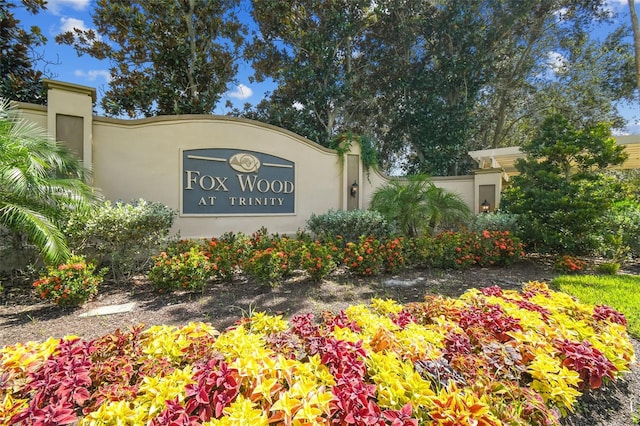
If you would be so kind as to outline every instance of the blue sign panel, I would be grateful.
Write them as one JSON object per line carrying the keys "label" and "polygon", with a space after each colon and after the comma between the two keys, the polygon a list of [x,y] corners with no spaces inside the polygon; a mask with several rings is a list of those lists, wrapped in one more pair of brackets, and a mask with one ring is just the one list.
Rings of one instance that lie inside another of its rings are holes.
{"label": "blue sign panel", "polygon": [[182,151],[182,213],[210,215],[223,214],[295,214],[295,166],[294,162],[275,156],[259,152],[230,149],[193,149]]}

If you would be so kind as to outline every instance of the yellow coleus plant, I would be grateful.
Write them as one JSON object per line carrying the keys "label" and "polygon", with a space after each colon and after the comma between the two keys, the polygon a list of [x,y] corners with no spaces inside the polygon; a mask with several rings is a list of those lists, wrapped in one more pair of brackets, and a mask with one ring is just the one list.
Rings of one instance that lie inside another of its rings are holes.
{"label": "yellow coleus plant", "polygon": [[398,343],[396,351],[397,355],[404,359],[409,359],[415,361],[421,359],[435,359],[441,356],[441,350],[444,346],[444,336],[437,326],[428,325],[422,326],[415,323],[409,323],[402,330],[395,332],[395,337]]}
{"label": "yellow coleus plant", "polygon": [[214,419],[204,422],[201,426],[268,426],[269,422],[266,413],[260,408],[255,405],[251,400],[247,399],[241,395],[239,395],[234,402],[224,409],[224,416],[219,419]]}
{"label": "yellow coleus plant", "polygon": [[549,402],[557,406],[565,416],[567,410],[573,411],[572,407],[576,400],[581,394],[577,389],[581,381],[579,373],[562,366],[560,358],[554,356],[549,352],[538,350],[534,351],[534,358],[527,368],[533,379],[531,388],[540,394],[545,402]]}
{"label": "yellow coleus plant", "polygon": [[121,400],[117,401],[110,401],[99,406],[98,409],[89,413],[79,422],[79,426],[136,426],[146,424],[149,418],[148,406],[137,406],[133,401]]}
{"label": "yellow coleus plant", "polygon": [[185,350],[195,341],[199,338],[205,336],[217,336],[219,333],[212,327],[209,324],[192,322],[183,327],[168,326],[164,325],[151,327],[144,332],[143,335],[145,345],[143,352],[157,359],[166,358],[178,363],[182,360]]}
{"label": "yellow coleus plant", "polygon": [[406,403],[411,403],[414,415],[419,417],[421,413],[427,419],[425,410],[432,405],[431,397],[435,395],[430,382],[422,378],[413,366],[410,360],[404,361],[398,358],[396,354],[386,351],[384,352],[371,353],[367,359],[367,366],[371,379],[376,385],[376,395],[380,407],[386,409],[401,409]]}
{"label": "yellow coleus plant", "polygon": [[134,401],[137,410],[146,413],[148,419],[152,419],[164,410],[166,401],[177,399],[181,403],[185,398],[185,389],[187,385],[195,383],[191,366],[187,366],[183,369],[176,369],[171,373],[162,377],[145,376]]}
{"label": "yellow coleus plant", "polygon": [[18,343],[15,345],[4,347],[0,349],[0,365],[4,373],[9,375],[8,379],[13,380],[23,377],[29,368],[33,368],[36,365],[45,361],[50,355],[54,353],[60,343],[59,339],[48,338],[50,339],[40,343],[34,342]]}
{"label": "yellow coleus plant", "polygon": [[403,310],[403,306],[396,301],[392,299],[387,299],[373,298],[370,304],[371,308],[376,312],[382,315],[397,314]]}
{"label": "yellow coleus plant", "polygon": [[355,322],[362,330],[360,334],[362,336],[362,340],[367,341],[371,339],[367,337],[374,336],[378,329],[383,328],[391,331],[399,329],[388,316],[379,314],[373,311],[364,305],[351,305],[345,311],[345,313],[349,319]]}
{"label": "yellow coleus plant", "polygon": [[630,370],[630,367],[636,360],[633,346],[627,335],[626,327],[620,324],[609,322],[606,326],[601,328],[600,332],[595,335],[591,340],[592,345],[597,349],[604,354],[607,359],[615,366],[617,370],[616,374],[620,374]]}
{"label": "yellow coleus plant", "polygon": [[453,426],[464,425],[487,426],[500,426],[501,422],[491,412],[489,408],[488,401],[479,398],[473,393],[468,390],[458,388],[452,381],[447,387],[442,387],[436,395],[431,398],[433,405],[429,413],[431,417],[430,425],[435,426]]}
{"label": "yellow coleus plant", "polygon": [[263,333],[254,333],[240,326],[226,331],[217,338],[213,348],[225,356],[226,362],[232,362],[238,358],[251,356],[255,358],[259,358],[267,356],[273,352],[263,347],[265,343]]}
{"label": "yellow coleus plant", "polygon": [[289,326],[287,321],[282,318],[282,315],[273,316],[262,312],[256,312],[250,317],[249,326],[251,332],[254,332],[266,334],[277,332],[281,332],[287,330]]}

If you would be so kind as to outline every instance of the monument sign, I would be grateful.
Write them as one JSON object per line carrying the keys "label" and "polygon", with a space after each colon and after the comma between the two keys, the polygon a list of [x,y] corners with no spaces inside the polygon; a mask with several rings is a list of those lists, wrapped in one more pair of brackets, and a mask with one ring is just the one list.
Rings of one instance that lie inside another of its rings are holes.
{"label": "monument sign", "polygon": [[218,148],[182,150],[182,190],[181,215],[188,215],[295,214],[295,166],[294,162],[272,155],[254,151]]}

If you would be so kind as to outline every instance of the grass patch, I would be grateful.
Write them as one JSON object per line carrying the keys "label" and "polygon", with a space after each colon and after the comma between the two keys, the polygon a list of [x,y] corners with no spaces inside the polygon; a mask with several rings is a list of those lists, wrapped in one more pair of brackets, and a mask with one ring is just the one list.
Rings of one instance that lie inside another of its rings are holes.
{"label": "grass patch", "polygon": [[575,296],[583,303],[597,305],[604,304],[616,309],[627,317],[629,333],[636,338],[640,338],[640,276],[624,275],[606,276],[580,275],[570,275],[557,277],[552,282],[553,286],[561,291]]}

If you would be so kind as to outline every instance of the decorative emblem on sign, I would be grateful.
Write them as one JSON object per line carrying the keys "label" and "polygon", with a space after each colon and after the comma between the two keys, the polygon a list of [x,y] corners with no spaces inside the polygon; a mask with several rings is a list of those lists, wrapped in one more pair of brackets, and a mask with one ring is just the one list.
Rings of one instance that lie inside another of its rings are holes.
{"label": "decorative emblem on sign", "polygon": [[260,168],[261,164],[259,159],[253,155],[245,153],[239,153],[232,156],[229,161],[229,165],[235,170],[240,172],[249,173],[257,172]]}

